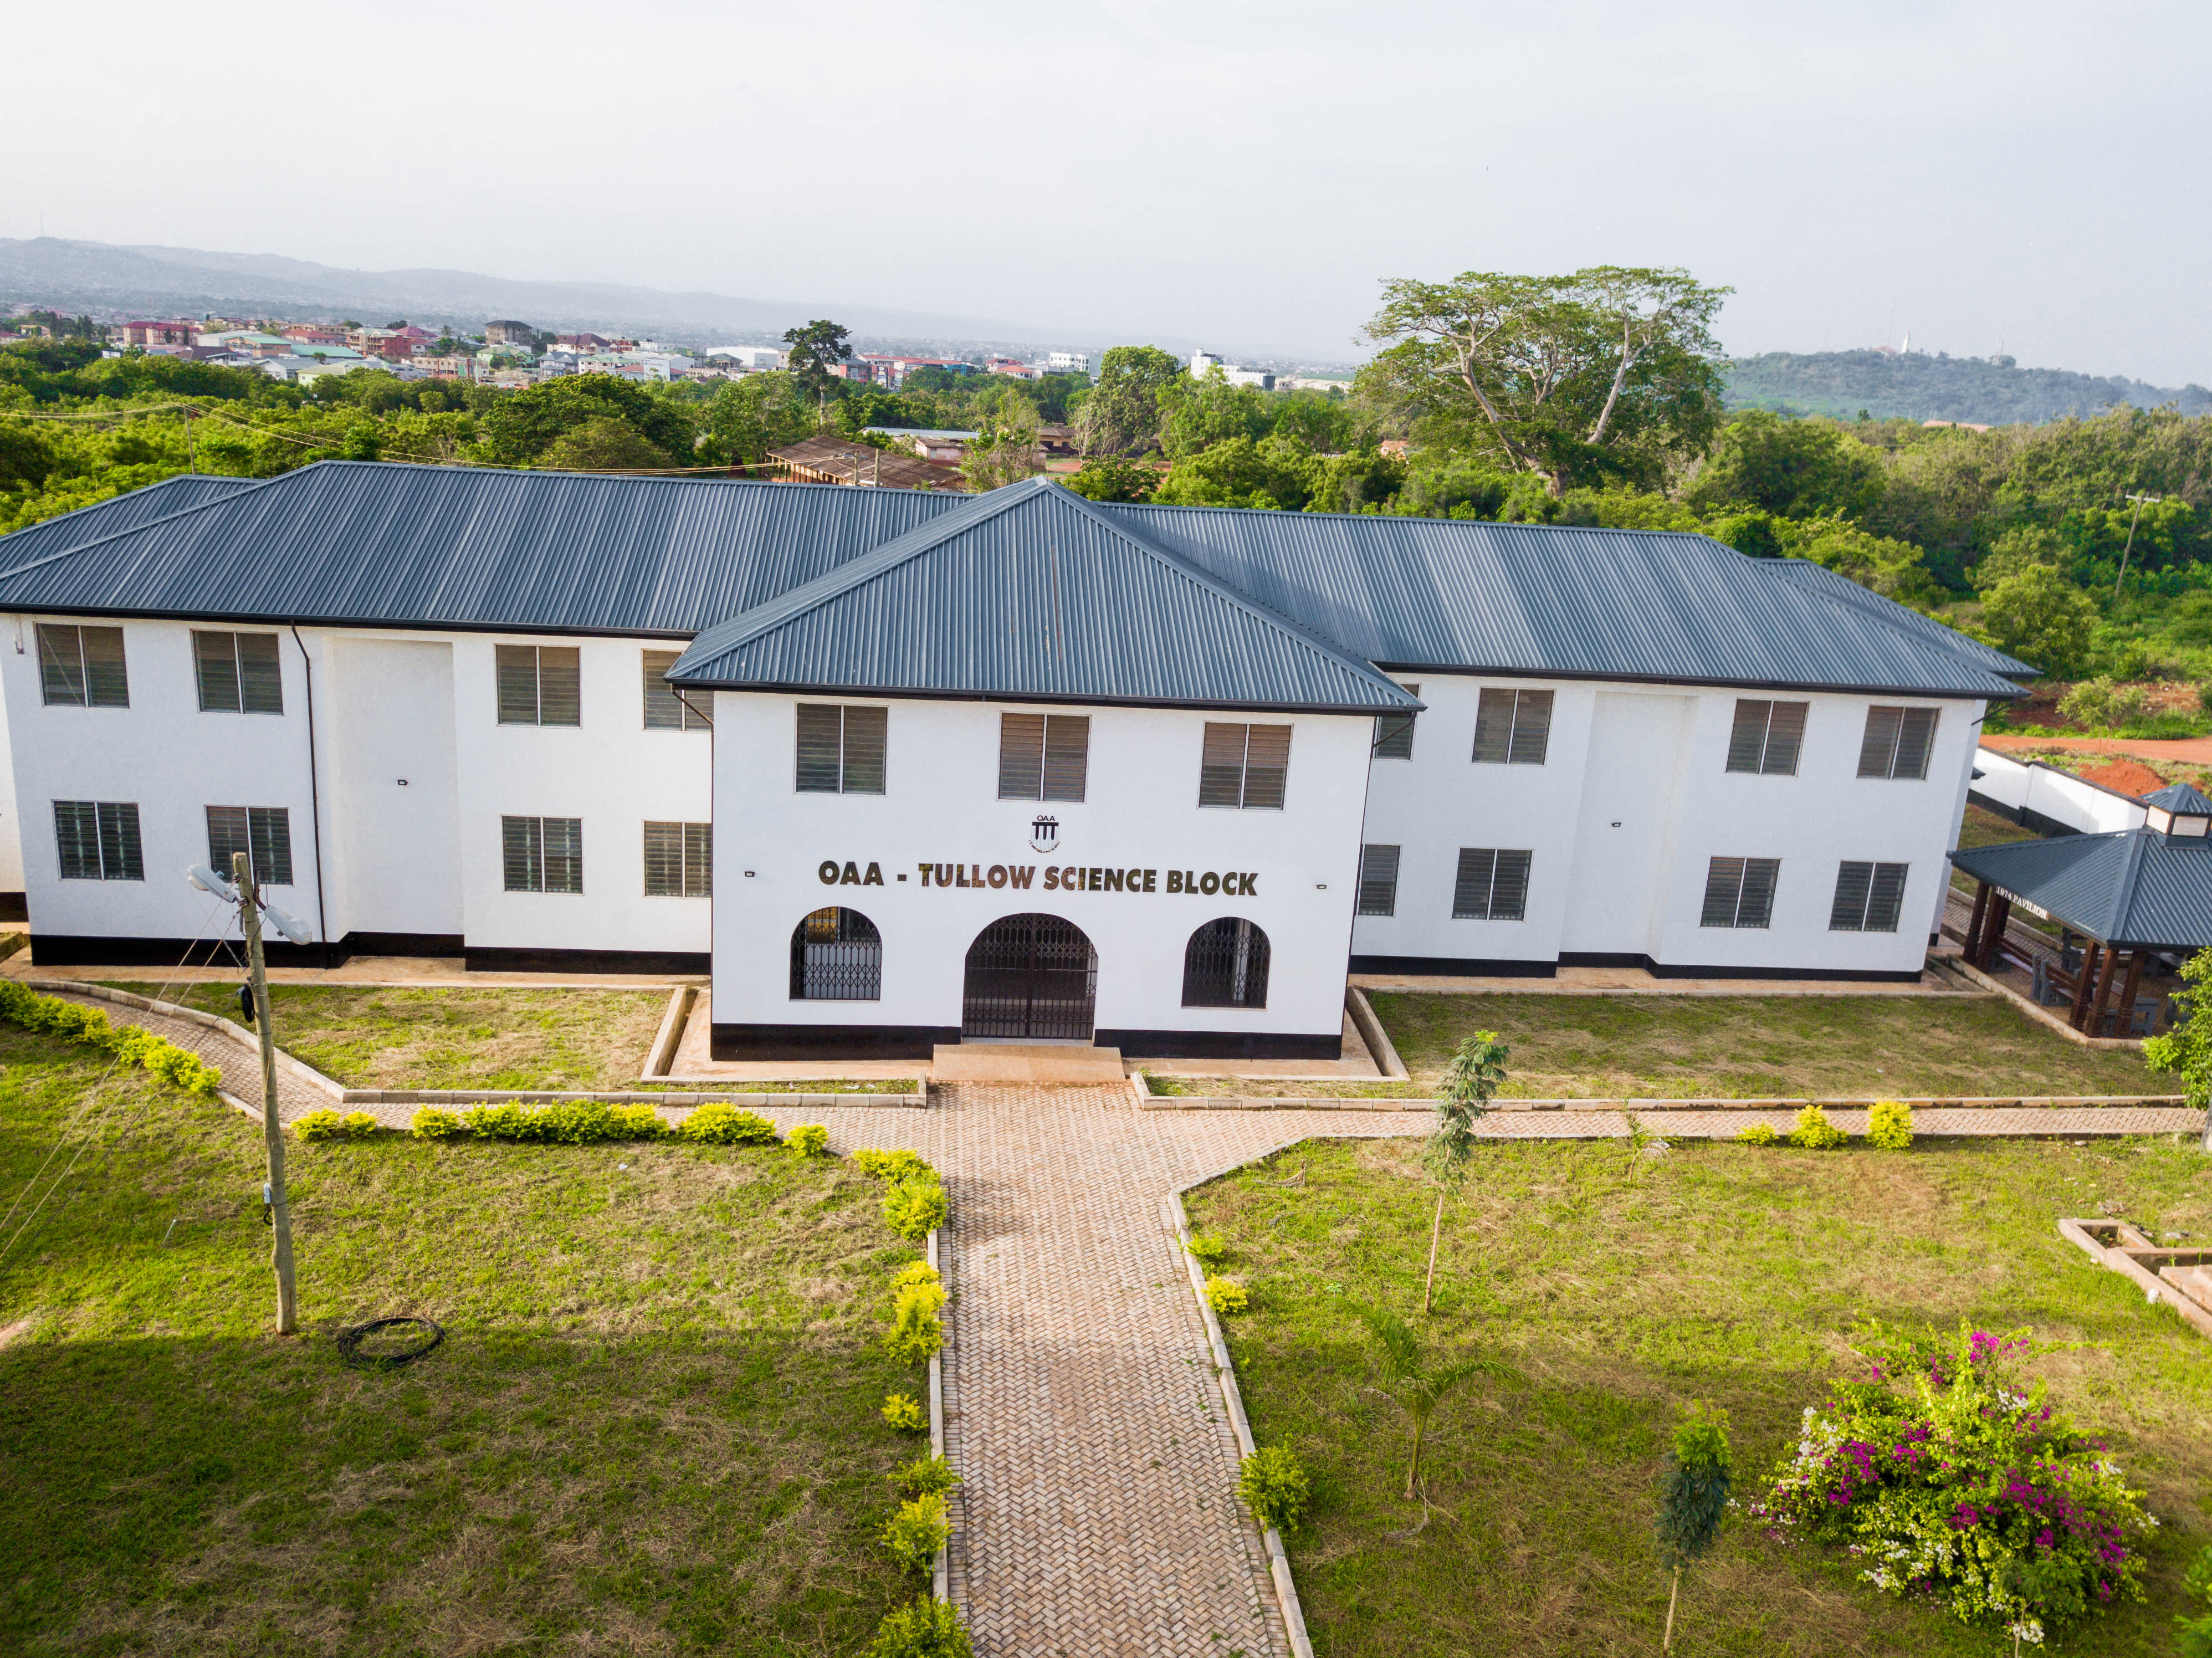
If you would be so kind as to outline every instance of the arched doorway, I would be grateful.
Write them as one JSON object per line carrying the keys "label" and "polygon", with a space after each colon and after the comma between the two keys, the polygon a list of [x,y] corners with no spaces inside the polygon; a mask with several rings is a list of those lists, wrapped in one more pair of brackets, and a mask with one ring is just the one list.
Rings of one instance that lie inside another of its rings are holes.
{"label": "arched doorway", "polygon": [[1097,957],[1091,941],[1079,927],[1059,916],[1024,913],[999,919],[977,935],[966,956],[962,1034],[964,1039],[1090,1041],[1093,1034]]}

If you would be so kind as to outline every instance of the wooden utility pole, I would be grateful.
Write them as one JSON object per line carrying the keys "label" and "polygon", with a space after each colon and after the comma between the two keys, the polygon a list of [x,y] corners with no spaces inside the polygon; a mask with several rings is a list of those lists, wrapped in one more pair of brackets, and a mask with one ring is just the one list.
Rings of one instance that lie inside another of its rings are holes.
{"label": "wooden utility pole", "polygon": [[232,872],[240,896],[240,915],[248,955],[251,984],[261,1060],[270,1208],[273,1235],[272,1263],[277,1282],[277,1333],[289,1335],[296,1331],[296,1292],[284,1169],[284,1155],[258,890],[246,853],[234,853]]}

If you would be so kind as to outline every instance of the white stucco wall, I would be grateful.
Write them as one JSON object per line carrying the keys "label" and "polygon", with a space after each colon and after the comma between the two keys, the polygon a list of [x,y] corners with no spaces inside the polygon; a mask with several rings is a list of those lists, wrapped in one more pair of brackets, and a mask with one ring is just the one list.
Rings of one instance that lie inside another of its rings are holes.
{"label": "white stucco wall", "polygon": [[[9,749],[5,707],[6,675],[0,675],[0,893],[17,893],[24,890],[23,855],[24,833],[17,809],[13,763]],[[8,643],[0,649],[28,651],[27,623],[21,630],[20,647],[12,630]]]}
{"label": "white stucco wall", "polygon": [[[1282,811],[1200,809],[1197,804],[1205,713],[1112,708],[1031,709],[1091,715],[1087,799],[1081,803],[998,799],[1000,713],[1024,705],[900,700],[888,703],[886,791],[882,796],[799,793],[795,787],[796,702],[833,699],[725,692],[715,695],[716,890],[714,1023],[958,1028],[967,949],[983,927],[1001,916],[1036,911],[1063,916],[1085,931],[1098,953],[1096,1023],[1098,1029],[1339,1034],[1370,720],[1338,716],[1214,715],[1294,726],[1285,803]],[[860,908],[884,938],[882,999],[875,1002],[792,999],[788,946],[794,927],[810,912],[832,903]],[[1193,930],[1219,916],[1244,916],[1268,933],[1272,967],[1265,1010],[1182,1007],[1182,956]],[[1039,871],[1028,890],[925,887],[921,865],[1026,865]],[[1146,893],[1046,890],[1045,868],[1155,868],[1158,890]],[[1255,896],[1233,898],[1168,893],[1168,871],[1256,872]],[[882,886],[824,885],[818,872],[825,859],[880,870]],[[1031,849],[1031,823],[1042,811],[1059,820],[1060,850],[1048,856]]]}
{"label": "white stucco wall", "polygon": [[[1412,677],[1429,709],[1419,720],[1412,759],[1374,761],[1364,841],[1403,847],[1395,915],[1356,920],[1354,955],[1546,963],[1565,953],[1644,954],[1661,965],[1899,972],[1919,967],[1948,869],[1942,856],[1953,843],[1984,705],[1943,701],[1925,780],[1858,780],[1855,771],[1870,704],[1927,705],[1929,700],[1784,692],[1773,697],[1810,703],[1799,767],[1794,777],[1728,774],[1724,764],[1738,693],[1731,689],[1433,676]],[[1477,765],[1470,760],[1479,694],[1486,684],[1553,689],[1553,723],[1544,766]],[[1455,920],[1450,913],[1460,847],[1532,849],[1527,919],[1520,922]],[[1708,929],[1698,925],[1709,861],[1715,856],[1778,857],[1783,862],[1770,928]],[[1911,867],[1900,926],[1895,934],[1831,932],[1827,925],[1840,861],[1907,862]]]}

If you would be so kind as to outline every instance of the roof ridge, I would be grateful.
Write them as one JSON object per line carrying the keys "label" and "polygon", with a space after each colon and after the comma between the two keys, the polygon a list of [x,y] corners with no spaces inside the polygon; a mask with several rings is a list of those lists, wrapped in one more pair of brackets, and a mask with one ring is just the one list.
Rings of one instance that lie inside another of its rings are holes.
{"label": "roof ridge", "polygon": [[[0,580],[22,575],[131,536],[219,506],[223,506],[282,481],[304,473],[308,468],[299,468],[261,480],[237,479],[243,487],[232,493],[222,495],[92,538],[23,564],[0,568]],[[81,512],[91,512],[127,497],[120,495],[80,507],[44,522],[58,523]],[[185,472],[145,487],[160,488],[180,479],[197,476]],[[40,527],[29,525],[26,530]]]}

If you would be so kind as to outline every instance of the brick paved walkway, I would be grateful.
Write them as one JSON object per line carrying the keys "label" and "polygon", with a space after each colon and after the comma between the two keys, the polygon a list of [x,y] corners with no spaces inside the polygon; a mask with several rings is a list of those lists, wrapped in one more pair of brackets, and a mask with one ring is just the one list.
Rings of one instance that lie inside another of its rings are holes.
{"label": "brick paved walkway", "polygon": [[[952,1205],[946,1272],[954,1297],[946,1367],[947,1450],[959,1470],[950,1582],[985,1658],[1288,1658],[1261,1540],[1235,1500],[1236,1450],[1176,1243],[1160,1222],[1159,1202],[1170,1191],[1310,1137],[1385,1137],[1425,1132],[1426,1113],[1312,1110],[1239,1113],[1141,1111],[1124,1090],[965,1086],[937,1090],[931,1109],[869,1106],[770,1112],[781,1123],[823,1121],[840,1153],[860,1145],[913,1147],[945,1173]],[[1929,1134],[2199,1133],[2201,1115],[2170,1108],[1920,1112],[1916,1127]],[[232,1091],[258,1102],[252,1054],[203,1027],[108,1005],[111,1014],[154,1029],[225,1067]],[[1602,1138],[1626,1132],[1620,1112],[1493,1114],[1481,1129],[1498,1138]],[[1644,1124],[1665,1138],[1731,1137],[1753,1119],[1789,1127],[1790,1113],[1718,1111],[1653,1114]],[[328,1102],[289,1077],[279,1084],[287,1120]],[[1837,1126],[1861,1132],[1865,1113],[1838,1110]],[[387,1106],[377,1114],[400,1127],[412,1108]]]}

